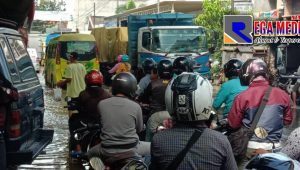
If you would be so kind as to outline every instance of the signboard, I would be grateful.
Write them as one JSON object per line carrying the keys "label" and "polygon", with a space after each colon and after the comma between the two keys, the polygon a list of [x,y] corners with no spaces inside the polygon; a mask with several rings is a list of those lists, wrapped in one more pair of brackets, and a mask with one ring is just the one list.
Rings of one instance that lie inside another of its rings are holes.
{"label": "signboard", "polygon": [[253,3],[251,2],[242,2],[238,1],[240,2],[235,2],[234,5],[235,10],[239,12],[241,13],[239,14],[248,14],[252,11],[253,7]]}

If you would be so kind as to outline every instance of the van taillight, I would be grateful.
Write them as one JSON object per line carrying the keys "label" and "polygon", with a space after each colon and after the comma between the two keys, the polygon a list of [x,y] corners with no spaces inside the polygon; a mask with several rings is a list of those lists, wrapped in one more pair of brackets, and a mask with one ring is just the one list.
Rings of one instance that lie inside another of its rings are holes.
{"label": "van taillight", "polygon": [[10,115],[10,119],[9,126],[10,124],[9,131],[9,137],[12,138],[16,138],[20,136],[21,136],[21,114],[19,110],[14,110],[16,111],[12,111]]}

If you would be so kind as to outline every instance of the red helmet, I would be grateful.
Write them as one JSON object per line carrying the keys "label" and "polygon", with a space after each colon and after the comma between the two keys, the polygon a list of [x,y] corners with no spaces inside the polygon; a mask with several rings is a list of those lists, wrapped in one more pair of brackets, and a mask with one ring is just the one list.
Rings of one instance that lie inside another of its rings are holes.
{"label": "red helmet", "polygon": [[85,82],[87,86],[101,86],[103,83],[103,77],[102,73],[96,70],[92,70],[86,74],[85,78]]}

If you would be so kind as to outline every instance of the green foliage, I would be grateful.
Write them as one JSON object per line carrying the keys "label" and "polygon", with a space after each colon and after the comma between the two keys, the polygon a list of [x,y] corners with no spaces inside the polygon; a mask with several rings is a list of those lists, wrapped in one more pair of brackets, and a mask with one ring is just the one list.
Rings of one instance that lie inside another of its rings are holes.
{"label": "green foliage", "polygon": [[58,1],[58,2],[55,0],[41,0],[40,3],[41,4],[36,4],[35,8],[36,10],[47,11],[65,11],[66,9],[66,3],[63,1]]}
{"label": "green foliage", "polygon": [[[233,11],[231,9],[231,0],[204,0],[203,3],[203,9],[202,13],[198,15],[195,19],[195,23],[198,25],[203,26],[208,30],[208,45],[211,46],[215,46],[217,51],[222,47],[223,43],[223,16],[233,14],[237,13]],[[221,57],[221,53],[220,52],[216,52],[213,56],[215,60],[216,60],[220,61]],[[215,31],[215,33],[212,32]]]}
{"label": "green foliage", "polygon": [[132,0],[128,0],[126,6],[126,10],[128,10],[136,8],[135,2]]}
{"label": "green foliage", "polygon": [[119,7],[117,7],[115,13],[118,14],[122,13],[126,11],[126,4],[122,4],[124,5],[119,5]]}

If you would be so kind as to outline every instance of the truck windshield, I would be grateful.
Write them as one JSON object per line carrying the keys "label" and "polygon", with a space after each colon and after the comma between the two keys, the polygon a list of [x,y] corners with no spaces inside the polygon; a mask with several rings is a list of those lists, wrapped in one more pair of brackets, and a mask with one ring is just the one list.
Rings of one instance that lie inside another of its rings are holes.
{"label": "truck windshield", "polygon": [[152,51],[155,52],[171,53],[174,52],[193,52],[198,53],[207,51],[207,44],[206,35],[204,29],[200,28],[191,28],[189,29],[157,29],[153,30],[153,40]]}

